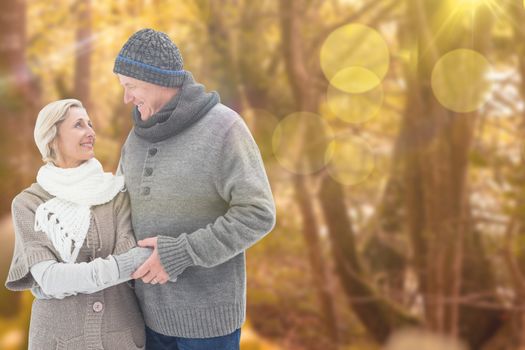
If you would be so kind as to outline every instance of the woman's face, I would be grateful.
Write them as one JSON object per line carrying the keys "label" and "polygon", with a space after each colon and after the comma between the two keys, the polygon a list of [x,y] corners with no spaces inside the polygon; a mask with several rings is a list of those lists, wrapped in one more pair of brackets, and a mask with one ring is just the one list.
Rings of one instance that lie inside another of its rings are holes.
{"label": "woman's face", "polygon": [[62,168],[70,168],[79,166],[84,162],[94,157],[94,152],[95,134],[90,120],[86,112],[83,108],[75,107],[71,107],[65,120],[58,125],[57,135],[54,141],[53,147],[56,154],[56,158],[55,165]]}

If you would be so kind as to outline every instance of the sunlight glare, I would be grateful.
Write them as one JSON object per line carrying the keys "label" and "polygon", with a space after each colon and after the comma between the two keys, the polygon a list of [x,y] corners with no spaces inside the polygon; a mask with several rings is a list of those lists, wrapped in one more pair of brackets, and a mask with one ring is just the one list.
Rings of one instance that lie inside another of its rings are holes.
{"label": "sunlight glare", "polygon": [[457,0],[460,7],[466,10],[470,9],[472,10],[477,8],[483,5],[490,5],[490,3],[494,0]]}

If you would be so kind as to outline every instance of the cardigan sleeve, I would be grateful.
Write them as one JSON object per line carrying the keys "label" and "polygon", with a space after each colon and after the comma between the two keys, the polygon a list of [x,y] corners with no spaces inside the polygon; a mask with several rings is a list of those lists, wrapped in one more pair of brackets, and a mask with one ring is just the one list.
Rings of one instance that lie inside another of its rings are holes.
{"label": "cardigan sleeve", "polygon": [[[12,215],[15,237],[15,246],[12,260],[5,285],[8,289],[16,291],[30,289],[38,284],[31,272],[32,267],[42,262],[51,261],[58,263],[64,263],[45,233],[34,229],[35,211],[42,201],[27,193],[23,193],[14,198],[12,205]],[[115,247],[112,253],[117,261],[121,273],[127,277],[139,266],[136,262],[137,254],[141,256],[140,262],[144,262],[149,255],[131,253],[130,249],[136,245],[131,225],[129,199],[127,192],[120,192],[113,202],[115,217],[114,223],[115,235]],[[86,279],[86,274],[79,277]],[[131,254],[123,254],[128,251]],[[73,266],[78,264],[68,264]]]}
{"label": "cardigan sleeve", "polygon": [[15,245],[12,260],[5,285],[8,289],[16,291],[29,289],[36,283],[30,273],[30,268],[37,263],[48,260],[61,261],[58,253],[53,246],[51,242],[43,231],[34,231],[34,221],[36,208],[42,202],[34,200],[31,195],[25,193],[21,193],[13,199],[11,209],[15,239]]}
{"label": "cardigan sleeve", "polygon": [[38,285],[36,296],[41,299],[54,298],[61,299],[65,297],[82,293],[87,294],[94,293],[129,280],[131,279],[131,273],[144,263],[147,258],[151,255],[152,249],[136,247],[123,254],[113,256],[111,255],[106,258],[97,258],[92,261],[72,264],[65,263],[61,263],[51,260],[38,263],[34,265],[30,268],[31,273]]}

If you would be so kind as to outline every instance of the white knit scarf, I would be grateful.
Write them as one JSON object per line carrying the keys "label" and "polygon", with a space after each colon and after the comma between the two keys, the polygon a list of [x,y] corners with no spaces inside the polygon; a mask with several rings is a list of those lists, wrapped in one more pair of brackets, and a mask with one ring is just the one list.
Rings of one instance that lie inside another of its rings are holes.
{"label": "white knit scarf", "polygon": [[41,204],[36,210],[34,230],[45,232],[59,253],[63,261],[69,263],[75,262],[89,229],[91,218],[90,207],[106,203],[112,200],[124,187],[124,176],[115,176],[110,173],[104,173],[100,162],[93,158],[74,168],[60,168],[50,163],[41,167],[37,175],[37,183],[49,193],[55,197]]}

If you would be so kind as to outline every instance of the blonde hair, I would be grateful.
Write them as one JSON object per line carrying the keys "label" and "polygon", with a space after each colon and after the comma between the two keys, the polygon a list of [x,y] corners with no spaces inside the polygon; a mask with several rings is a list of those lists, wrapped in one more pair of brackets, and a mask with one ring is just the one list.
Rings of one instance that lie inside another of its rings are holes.
{"label": "blonde hair", "polygon": [[35,124],[34,135],[35,142],[42,156],[42,160],[46,163],[56,161],[56,153],[52,147],[52,143],[57,135],[58,128],[57,127],[59,123],[66,119],[70,108],[75,107],[85,109],[79,100],[73,99],[64,99],[48,103],[39,113]]}

